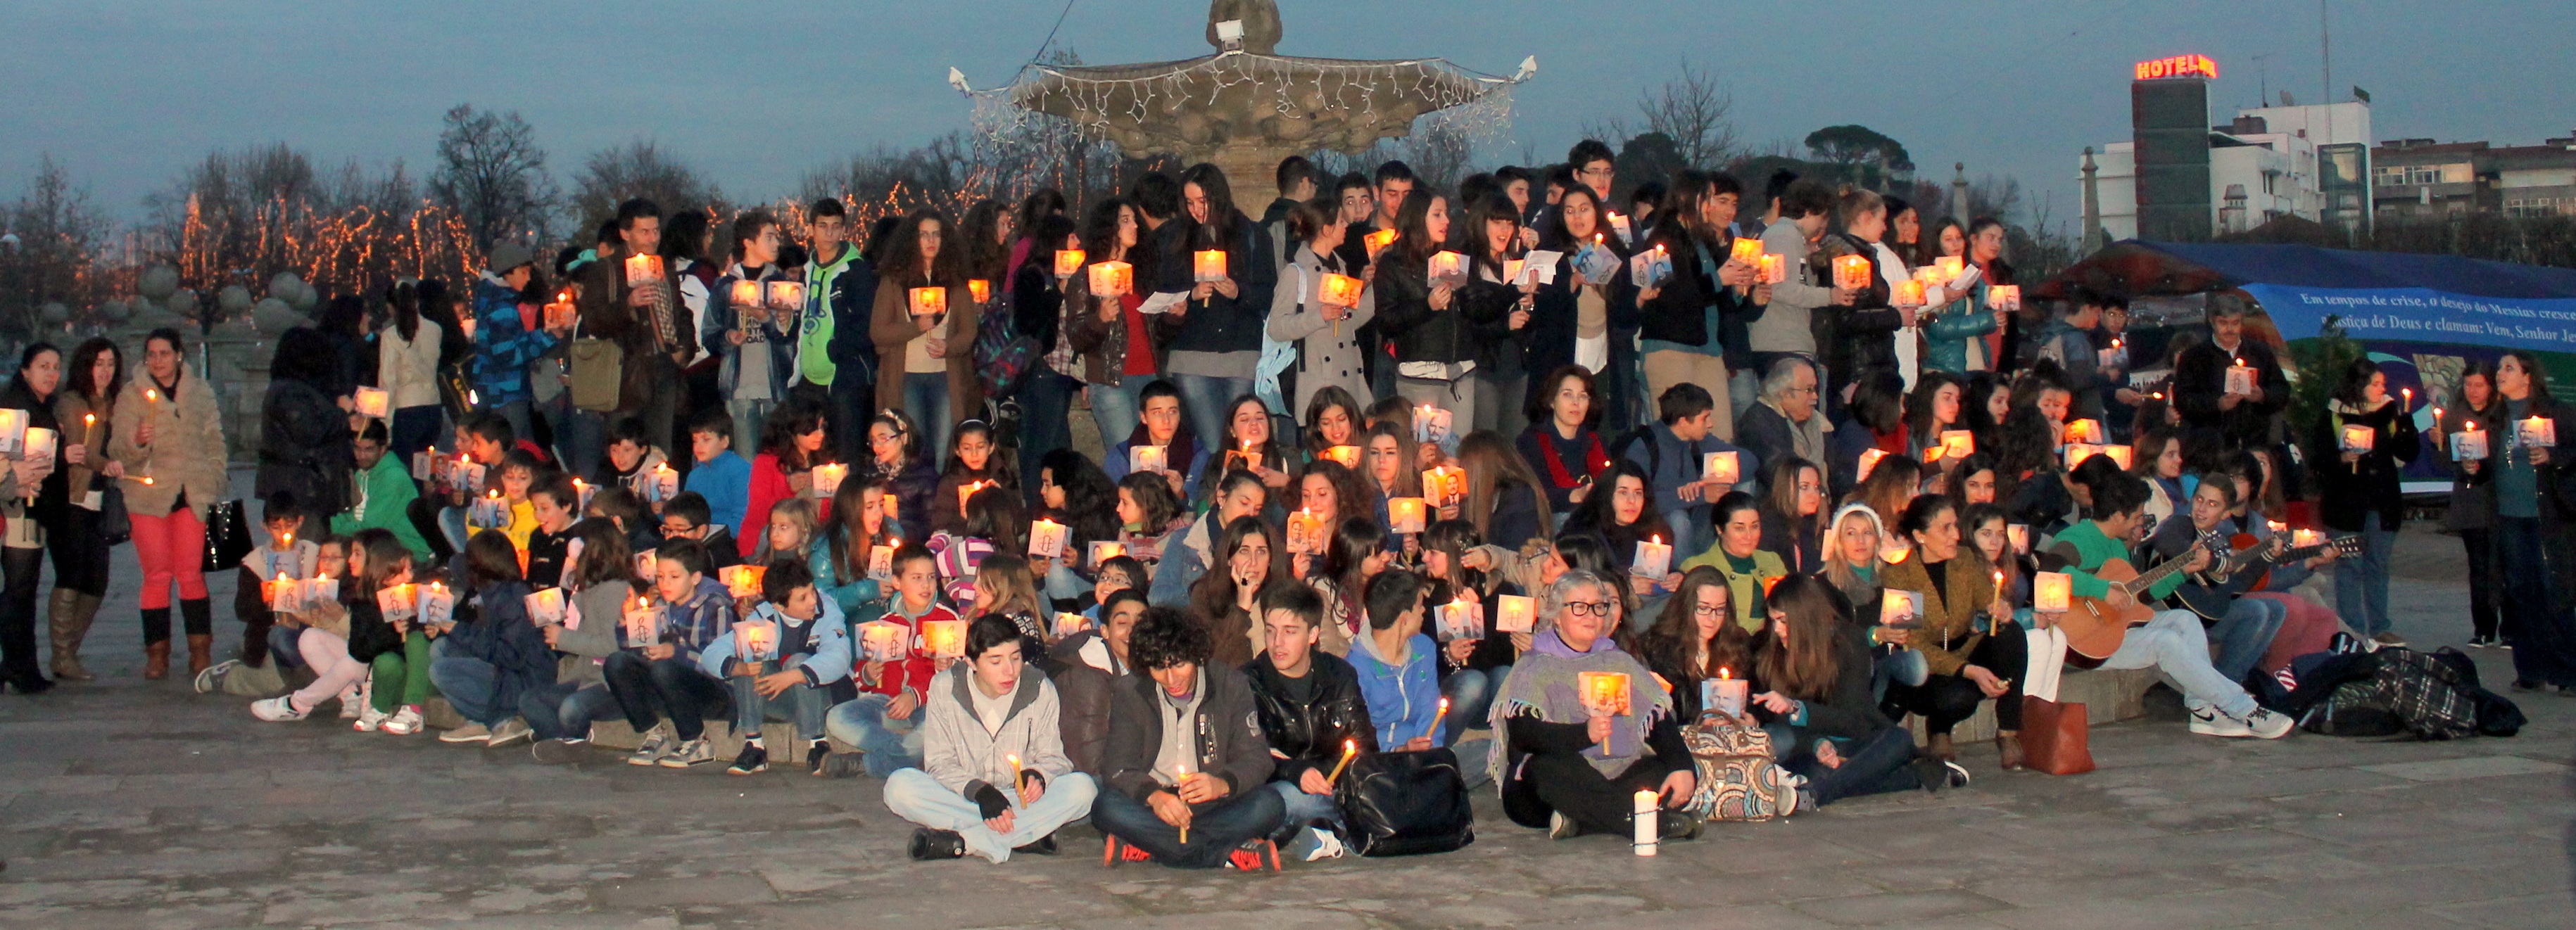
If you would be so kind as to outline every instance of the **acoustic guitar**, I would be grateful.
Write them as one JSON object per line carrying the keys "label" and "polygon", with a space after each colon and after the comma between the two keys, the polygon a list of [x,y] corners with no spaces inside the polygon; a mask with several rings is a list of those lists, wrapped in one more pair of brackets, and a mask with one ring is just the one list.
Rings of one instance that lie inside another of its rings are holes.
{"label": "acoustic guitar", "polygon": [[2127,604],[2115,605],[2107,598],[2072,597],[2070,607],[2056,622],[2066,637],[2071,662],[2081,665],[2097,665],[2121,648],[2127,630],[2151,621],[2158,609],[2151,604],[2138,602],[2138,595],[2186,567],[2201,551],[2215,551],[2226,542],[2221,534],[2211,533],[2199,538],[2191,548],[2141,574],[2126,559],[2112,558],[2089,573],[2111,584],[2114,591],[2130,596]]}
{"label": "acoustic guitar", "polygon": [[2305,560],[2330,549],[2345,557],[2359,554],[2362,544],[2361,536],[2348,536],[2313,545],[2287,548],[2276,554],[2270,553],[2268,546],[2249,534],[2238,533],[2227,541],[2236,551],[2213,563],[2212,567],[2198,574],[2174,591],[2174,596],[2183,606],[2210,620],[2224,619],[2234,600],[2242,594],[2259,589],[2267,582],[2272,568]]}

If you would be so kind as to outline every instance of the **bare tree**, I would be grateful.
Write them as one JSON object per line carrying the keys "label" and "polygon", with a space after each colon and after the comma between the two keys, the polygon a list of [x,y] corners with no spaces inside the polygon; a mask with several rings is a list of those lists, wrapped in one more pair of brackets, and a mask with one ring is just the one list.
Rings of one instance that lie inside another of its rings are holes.
{"label": "bare tree", "polygon": [[591,153],[576,181],[572,205],[581,229],[587,230],[614,216],[619,203],[632,198],[650,199],[666,213],[684,209],[721,208],[722,194],[718,186],[694,169],[662,151],[656,141],[639,137],[624,145]]}
{"label": "bare tree", "polygon": [[438,167],[430,179],[431,197],[462,217],[478,250],[488,250],[496,240],[524,236],[543,242],[560,193],[546,169],[547,151],[536,144],[534,129],[516,112],[477,111],[469,104],[460,104],[446,112],[438,146]]}
{"label": "bare tree", "polygon": [[1585,135],[1616,144],[1634,136],[1658,132],[1670,138],[1675,152],[1691,166],[1710,167],[1726,162],[1737,147],[1738,135],[1731,118],[1732,98],[1713,71],[1684,60],[1680,66],[1680,74],[1659,87],[1642,93],[1637,103],[1641,119],[1637,124],[1615,117],[1601,123],[1586,123]]}
{"label": "bare tree", "polygon": [[75,307],[87,305],[102,290],[96,258],[107,237],[108,221],[92,204],[87,190],[74,185],[67,170],[48,154],[41,157],[38,171],[21,199],[0,209],[0,229],[17,238],[14,247],[0,247],[0,281],[6,281],[6,291],[0,291],[0,327],[17,334],[32,334],[38,322],[37,310],[48,302],[63,302]]}

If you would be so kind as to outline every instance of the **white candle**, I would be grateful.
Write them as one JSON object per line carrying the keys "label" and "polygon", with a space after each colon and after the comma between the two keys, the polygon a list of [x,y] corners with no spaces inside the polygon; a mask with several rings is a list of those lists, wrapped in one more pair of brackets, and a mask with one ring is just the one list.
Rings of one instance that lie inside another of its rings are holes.
{"label": "white candle", "polygon": [[1659,805],[1659,793],[1651,789],[1642,789],[1634,794],[1634,854],[1643,857],[1652,857],[1658,854],[1659,837],[1657,812]]}
{"label": "white candle", "polygon": [[1067,526],[1055,521],[1042,518],[1033,522],[1030,529],[1028,554],[1046,558],[1062,557],[1067,541]]}
{"label": "white candle", "polygon": [[1710,702],[1714,709],[1730,717],[1743,717],[1749,698],[1750,680],[1733,678],[1730,669],[1721,667],[1719,677],[1710,681],[1714,686],[1714,701]]}

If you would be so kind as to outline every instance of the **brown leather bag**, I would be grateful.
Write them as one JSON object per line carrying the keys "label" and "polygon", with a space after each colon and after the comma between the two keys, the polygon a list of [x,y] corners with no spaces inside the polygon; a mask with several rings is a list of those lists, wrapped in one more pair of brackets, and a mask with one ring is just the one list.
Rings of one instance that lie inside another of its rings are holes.
{"label": "brown leather bag", "polygon": [[2071,775],[2094,771],[2095,764],[2089,752],[2089,728],[2086,707],[2080,703],[2060,703],[2025,695],[2022,727],[2020,734],[2029,769],[2054,775]]}

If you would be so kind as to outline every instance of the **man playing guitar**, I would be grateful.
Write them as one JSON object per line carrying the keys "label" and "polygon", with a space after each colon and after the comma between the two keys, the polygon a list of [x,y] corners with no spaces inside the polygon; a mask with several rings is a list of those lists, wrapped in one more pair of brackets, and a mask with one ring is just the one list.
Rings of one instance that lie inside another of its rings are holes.
{"label": "man playing guitar", "polygon": [[[2117,648],[2099,666],[2112,669],[2158,668],[2182,690],[2191,716],[2190,731],[2202,735],[2275,739],[2289,734],[2295,723],[2289,718],[2260,708],[2250,694],[2212,665],[2207,635],[2196,614],[2188,610],[2160,610],[2144,623],[2127,629]],[[2121,576],[2129,578],[2127,559],[2144,526],[2143,510],[2150,493],[2142,480],[2119,472],[2099,477],[2092,489],[2084,520],[2060,534],[2042,562],[2062,562],[2055,570],[2071,575],[2073,596],[2098,599],[2114,609],[2129,609],[2142,601],[2159,602],[2183,581],[2180,574],[2170,574],[2136,592],[2103,575],[2115,562]],[[2184,573],[2207,568],[2209,553],[2195,548]],[[2072,625],[2073,613],[2057,620]]]}

